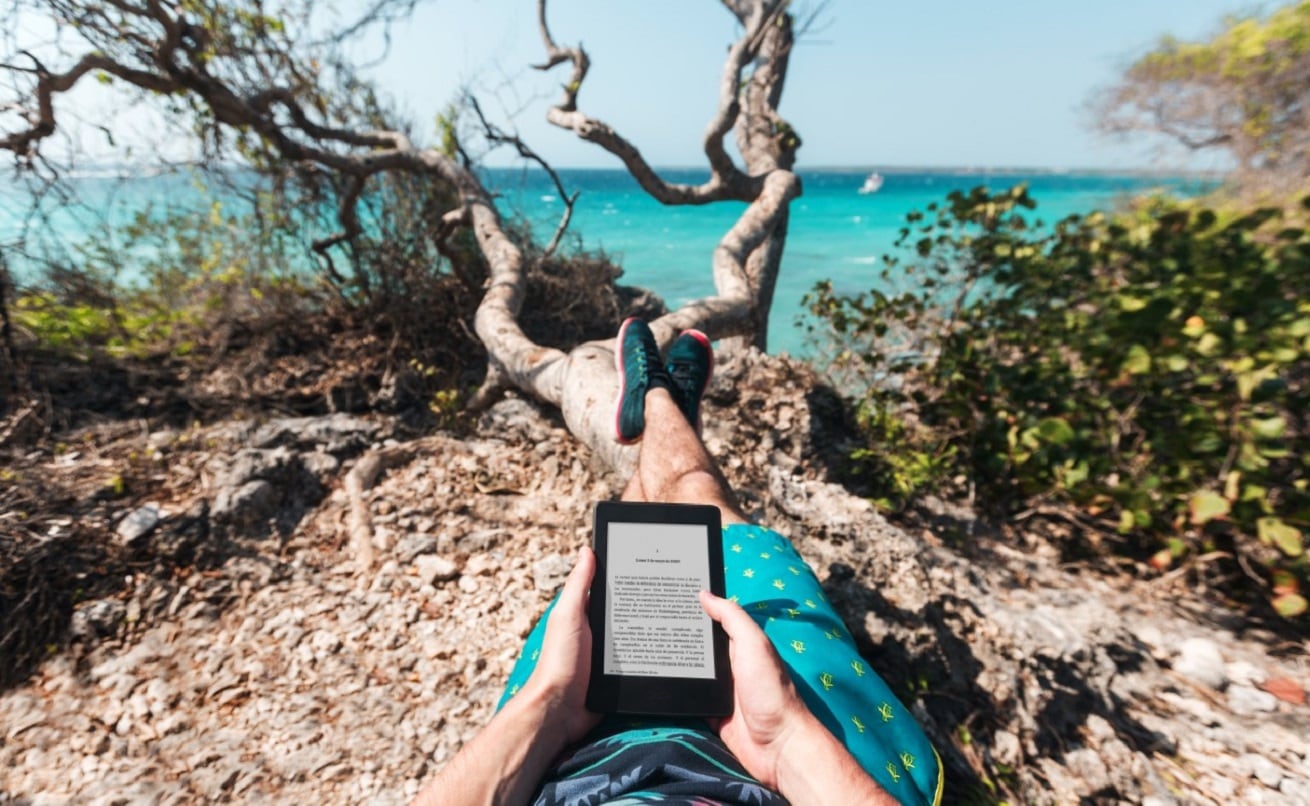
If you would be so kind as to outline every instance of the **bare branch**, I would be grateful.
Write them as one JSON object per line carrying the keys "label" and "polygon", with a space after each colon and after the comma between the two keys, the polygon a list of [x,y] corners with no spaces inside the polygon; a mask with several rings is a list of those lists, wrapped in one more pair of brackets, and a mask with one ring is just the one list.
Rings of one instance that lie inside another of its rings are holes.
{"label": "bare branch", "polygon": [[543,257],[549,257],[557,248],[571,220],[575,204],[581,192],[577,191],[570,194],[565,188],[558,174],[550,164],[522,140],[519,136],[507,133],[491,123],[484,114],[476,98],[470,94],[465,94],[465,101],[477,116],[485,137],[494,145],[507,144],[512,145],[521,157],[537,163],[550,177],[560,198],[564,201],[565,209],[551,239],[543,251]]}
{"label": "bare branch", "polygon": [[[539,26],[549,60],[539,69],[548,69],[569,60],[574,66],[572,78],[566,87],[564,100],[547,111],[547,120],[555,125],[572,131],[584,140],[595,143],[619,158],[645,191],[664,204],[698,205],[728,199],[748,201],[758,192],[758,182],[750,180],[738,170],[722,149],[722,137],[731,127],[736,115],[736,89],[740,73],[748,59],[748,41],[753,30],[742,38],[730,53],[721,88],[721,107],[711,122],[706,135],[706,146],[712,169],[711,179],[699,186],[669,183],[662,179],[635,146],[606,123],[577,111],[577,94],[589,68],[589,59],[581,48],[561,48],[554,41],[547,26],[546,0],[538,0]],[[725,93],[733,100],[723,100]],[[726,93],[730,82],[731,92]]]}
{"label": "bare branch", "polygon": [[547,0],[538,0],[538,20],[539,28],[547,53],[548,61],[535,67],[539,70],[546,71],[567,60],[573,64],[573,72],[569,82],[563,88],[565,93],[564,98],[556,107],[563,111],[570,112],[576,109],[577,95],[587,74],[590,62],[585,50],[580,46],[576,48],[562,48],[556,44],[549,31],[546,12]]}

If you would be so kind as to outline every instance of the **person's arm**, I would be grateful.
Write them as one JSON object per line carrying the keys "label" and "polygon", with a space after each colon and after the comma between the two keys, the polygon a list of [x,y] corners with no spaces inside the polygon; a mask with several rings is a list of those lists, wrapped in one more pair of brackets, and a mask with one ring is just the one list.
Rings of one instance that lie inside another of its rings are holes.
{"label": "person's arm", "polygon": [[600,717],[585,710],[585,697],[590,673],[591,635],[586,613],[589,588],[595,568],[594,553],[584,547],[549,618],[539,661],[527,683],[473,740],[465,746],[418,794],[411,806],[431,806],[455,804],[524,803],[558,754],[596,725]]}
{"label": "person's arm", "polygon": [[[723,627],[730,640],[730,663],[734,671],[734,712],[714,726],[727,747],[751,775],[795,803],[853,803],[897,805],[898,801],[874,781],[853,758],[843,744],[824,727],[802,702],[767,636],[738,605],[703,591],[700,602],[708,615]],[[750,674],[738,674],[736,670],[749,670]]]}

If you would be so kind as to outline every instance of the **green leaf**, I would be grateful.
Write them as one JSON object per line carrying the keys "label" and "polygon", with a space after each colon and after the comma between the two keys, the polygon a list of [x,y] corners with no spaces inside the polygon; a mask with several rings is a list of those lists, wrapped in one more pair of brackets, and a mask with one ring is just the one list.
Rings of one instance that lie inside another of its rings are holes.
{"label": "green leaf", "polygon": [[1197,352],[1206,356],[1210,355],[1220,346],[1221,342],[1220,338],[1215,334],[1208,331],[1202,334],[1196,346]]}
{"label": "green leaf", "polygon": [[1190,516],[1192,525],[1202,525],[1212,520],[1228,515],[1230,511],[1230,503],[1219,494],[1209,491],[1199,491],[1192,496],[1189,503]]}
{"label": "green leaf", "polygon": [[1147,349],[1139,344],[1134,344],[1129,349],[1121,369],[1132,375],[1142,375],[1148,373],[1151,368],[1151,356]]}
{"label": "green leaf", "polygon": [[1307,603],[1306,599],[1298,594],[1288,593],[1279,596],[1273,599],[1271,603],[1277,612],[1282,616],[1286,618],[1291,618],[1304,614],[1307,609]]}
{"label": "green leaf", "polygon": [[1263,439],[1279,439],[1285,434],[1286,422],[1280,415],[1268,418],[1258,418],[1250,420],[1251,431],[1257,437]]}
{"label": "green leaf", "polygon": [[1265,543],[1274,545],[1285,554],[1290,557],[1297,557],[1302,555],[1304,550],[1301,531],[1276,517],[1267,517],[1257,520],[1257,528],[1260,540]]}
{"label": "green leaf", "polygon": [[1135,525],[1135,519],[1131,510],[1126,509],[1121,511],[1117,528],[1119,533],[1123,534],[1127,534],[1131,532]]}
{"label": "green leaf", "polygon": [[1128,295],[1124,295],[1117,298],[1119,306],[1124,312],[1135,312],[1143,309],[1147,306],[1148,301],[1142,298]]}
{"label": "green leaf", "polygon": [[1062,445],[1073,439],[1075,435],[1073,428],[1064,419],[1057,417],[1048,417],[1039,422],[1037,430],[1042,440],[1055,445]]}

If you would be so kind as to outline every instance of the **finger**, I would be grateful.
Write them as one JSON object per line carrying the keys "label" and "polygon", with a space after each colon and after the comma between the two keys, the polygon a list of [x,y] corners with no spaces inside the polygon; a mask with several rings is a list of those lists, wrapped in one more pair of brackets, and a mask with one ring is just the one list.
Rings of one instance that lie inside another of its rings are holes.
{"label": "finger", "polygon": [[751,617],[736,603],[716,596],[706,591],[700,591],[700,604],[710,618],[719,623],[732,641],[756,644],[769,644],[768,639]]}

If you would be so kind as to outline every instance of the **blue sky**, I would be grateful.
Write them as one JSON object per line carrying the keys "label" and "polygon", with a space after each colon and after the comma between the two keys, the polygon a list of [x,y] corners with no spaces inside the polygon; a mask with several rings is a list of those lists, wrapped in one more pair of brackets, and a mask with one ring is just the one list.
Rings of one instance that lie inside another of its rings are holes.
{"label": "blue sky", "polygon": [[[1225,14],[1258,11],[1270,5],[1239,0],[1101,0],[1095,3],[1045,0],[894,2],[879,0],[831,0],[821,18],[826,26],[796,48],[781,110],[803,136],[802,166],[861,165],[1000,166],[1127,168],[1184,166],[1182,158],[1143,141],[1118,142],[1093,134],[1086,101],[1164,33],[1195,39],[1214,31]],[[715,0],[552,0],[551,29],[560,43],[583,42],[592,57],[592,71],[580,97],[583,110],[614,125],[659,165],[703,165],[700,136],[716,102],[716,87],[726,49],[735,36],[735,21]],[[559,166],[617,166],[615,159],[544,122],[544,111],[569,73],[564,65],[544,76],[527,66],[542,60],[533,0],[440,0],[419,8],[413,21],[395,32],[392,52],[375,74],[417,121],[429,121],[462,84],[472,86],[489,108],[500,109],[538,151]],[[1213,167],[1214,161],[1194,160],[1187,167]],[[508,154],[492,163],[511,163]]]}

